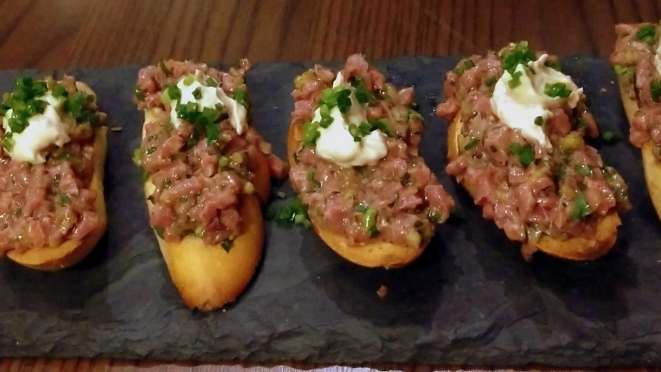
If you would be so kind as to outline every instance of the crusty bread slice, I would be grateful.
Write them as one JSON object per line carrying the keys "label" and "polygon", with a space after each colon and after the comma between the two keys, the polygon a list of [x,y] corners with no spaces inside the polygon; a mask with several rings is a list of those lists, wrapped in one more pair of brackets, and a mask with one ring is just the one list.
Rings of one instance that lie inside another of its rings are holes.
{"label": "crusty bread slice", "polygon": [[[617,212],[612,211],[599,219],[596,234],[593,235],[577,236],[564,240],[558,240],[545,235],[535,242],[528,242],[523,252],[524,256],[528,255],[537,250],[562,259],[579,261],[594,260],[604,256],[613,246],[617,238],[617,229],[621,222]],[[460,113],[455,118],[450,125],[448,133],[448,161],[456,159],[460,154],[459,138],[463,124]],[[466,189],[471,196],[475,195],[473,190],[462,181],[462,186]]]}
{"label": "crusty bread slice", "polygon": [[[94,248],[106,230],[107,222],[103,185],[104,171],[107,149],[106,127],[99,127],[94,130],[94,141],[93,145],[94,151],[93,159],[94,171],[89,189],[95,192],[97,196],[94,205],[99,218],[99,226],[81,240],[69,240],[58,246],[54,247],[31,249],[23,252],[11,251],[7,254],[8,258],[24,266],[35,269],[52,271],[66,268],[75,265],[87,256]],[[87,94],[96,96],[95,92],[88,86],[80,81],[76,83],[78,90]]]}
{"label": "crusty bread slice", "polygon": [[[396,268],[405,266],[409,264],[419,257],[426,248],[428,241],[423,241],[420,247],[412,248],[414,247],[403,246],[381,241],[376,241],[364,244],[355,245],[347,241],[346,237],[329,230],[321,227],[321,224],[312,212],[310,217],[314,230],[329,247],[338,254],[349,261],[362,266],[369,267],[373,267]],[[290,164],[296,164],[294,155],[298,148],[302,138],[301,129],[301,124],[292,124],[289,129],[288,134],[287,145],[288,159]]]}
{"label": "crusty bread slice", "polygon": [[[205,311],[217,309],[234,300],[239,296],[250,282],[261,259],[264,236],[264,225],[260,201],[266,202],[270,191],[270,180],[266,155],[254,169],[255,175],[253,182],[255,186],[255,193],[243,196],[239,211],[241,218],[241,235],[235,238],[229,251],[225,251],[220,245],[206,245],[203,240],[193,235],[187,235],[179,242],[168,242],[155,235],[172,279],[186,305],[192,309],[196,308]],[[144,184],[145,196],[149,197],[155,189],[150,177]],[[145,124],[153,119],[153,110],[146,111]],[[151,212],[152,203],[147,199],[148,208]]]}
{"label": "crusty bread slice", "polygon": [[[653,143],[647,142],[641,148],[645,177],[651,199],[659,218],[661,218],[661,161],[657,160],[653,153]],[[618,76],[618,83],[620,90],[621,99],[629,122],[633,120],[635,114],[639,109],[638,103],[629,96],[625,84],[625,80],[620,76]]]}

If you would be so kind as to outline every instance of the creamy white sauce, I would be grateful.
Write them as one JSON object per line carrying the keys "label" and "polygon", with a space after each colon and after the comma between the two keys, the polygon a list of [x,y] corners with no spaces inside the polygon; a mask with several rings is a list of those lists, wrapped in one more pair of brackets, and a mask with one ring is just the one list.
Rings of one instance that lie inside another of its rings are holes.
{"label": "creamy white sauce", "polygon": [[[369,165],[373,165],[380,159],[388,155],[384,135],[380,130],[376,130],[365,136],[360,142],[356,142],[348,129],[350,124],[358,125],[367,120],[365,108],[355,97],[353,91],[344,80],[343,74],[339,72],[332,87],[343,85],[352,90],[350,97],[351,101],[351,108],[347,114],[343,115],[337,106],[330,110],[330,115],[335,120],[326,128],[319,128],[320,135],[316,143],[316,152],[320,157],[343,167],[351,167]],[[315,111],[313,121],[321,121],[320,108]]]}
{"label": "creamy white sauce", "polygon": [[[535,119],[540,116],[545,123],[552,115],[552,109],[563,107],[571,109],[575,108],[583,93],[583,89],[577,86],[570,77],[550,67],[544,66],[549,55],[543,54],[539,59],[528,63],[527,68],[522,64],[518,65],[514,73],[521,72],[520,85],[513,88],[509,87],[508,83],[513,77],[506,70],[496,84],[491,100],[492,111],[500,120],[511,128],[520,130],[525,139],[547,148],[551,147],[550,141],[544,132],[543,127],[535,124]],[[571,92],[568,98],[552,97],[545,94],[544,89],[547,84],[564,83]]]}
{"label": "creamy white sauce", "polygon": [[[247,111],[244,106],[225,94],[222,88],[218,87],[211,87],[201,83],[209,77],[198,70],[192,83],[189,86],[184,83],[186,76],[182,77],[177,84],[181,92],[181,97],[180,104],[185,104],[189,102],[195,102],[198,106],[199,112],[205,108],[215,108],[218,103],[222,104],[225,108],[229,116],[230,123],[234,128],[238,134],[243,134],[247,125]],[[172,102],[171,112],[170,113],[171,121],[175,127],[179,127],[183,120],[177,116],[176,109],[177,102]],[[193,94],[196,89],[200,90],[201,95],[199,99],[196,99]]]}
{"label": "creamy white sauce", "polygon": [[[54,145],[61,147],[70,141],[69,132],[76,124],[74,118],[69,114],[64,112],[63,108],[64,98],[59,99],[52,96],[51,92],[47,92],[44,96],[36,98],[48,102],[42,114],[38,114],[28,118],[29,125],[20,133],[12,133],[12,139],[14,143],[12,150],[8,154],[14,159],[27,162],[34,164],[40,164],[45,162],[45,151],[49,146]],[[9,123],[13,110],[9,109],[3,119],[3,127],[6,133],[12,132]]]}

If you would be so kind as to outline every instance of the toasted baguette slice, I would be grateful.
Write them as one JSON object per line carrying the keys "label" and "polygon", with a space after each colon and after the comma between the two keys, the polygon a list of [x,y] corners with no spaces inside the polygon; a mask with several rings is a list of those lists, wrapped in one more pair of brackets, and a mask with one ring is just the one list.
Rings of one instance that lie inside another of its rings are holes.
{"label": "toasted baguette slice", "polygon": [[[425,249],[428,241],[422,243],[420,247],[414,248],[378,241],[365,244],[355,245],[347,241],[346,237],[329,230],[321,228],[318,220],[314,215],[310,215],[311,222],[315,231],[330,248],[342,257],[351,262],[362,266],[369,267],[400,268],[407,265],[419,257]],[[288,133],[287,145],[288,159],[290,164],[297,164],[294,155],[299,146],[302,137],[301,128],[301,124],[291,124]]]}
{"label": "toasted baguette slice", "polygon": [[[654,146],[652,142],[647,142],[641,148],[644,171],[649,193],[655,209],[661,220],[661,161],[657,160],[652,151]],[[631,122],[639,108],[638,103],[627,94],[627,90],[625,86],[625,81],[622,77],[618,75],[618,83],[620,90],[621,99],[629,122]]]}
{"label": "toasted baguette slice", "polygon": [[[95,191],[97,196],[94,205],[99,217],[99,226],[81,240],[69,240],[58,246],[45,248],[33,249],[22,252],[11,251],[7,253],[8,258],[17,263],[33,269],[52,271],[66,268],[77,264],[91,252],[105,232],[107,225],[107,219],[103,188],[104,168],[107,151],[106,127],[95,128],[93,145],[94,151],[93,161],[94,165],[94,171],[91,182],[90,190]],[[79,91],[96,97],[95,92],[88,86],[81,82],[76,82],[76,86]]]}
{"label": "toasted baguette slice", "polygon": [[[528,256],[536,250],[541,251],[549,255],[568,260],[583,261],[598,259],[608,253],[615,243],[617,238],[617,229],[621,222],[617,212],[612,211],[599,219],[595,236],[578,236],[565,240],[558,240],[544,235],[536,242],[529,242],[523,253]],[[459,138],[463,124],[460,113],[455,118],[450,125],[448,135],[448,161],[456,159],[460,154]],[[475,193],[466,183],[462,182],[462,186],[466,189],[473,198]]]}
{"label": "toasted baguette slice", "polygon": [[[241,228],[242,234],[235,239],[229,251],[225,251],[220,245],[206,245],[203,240],[193,235],[187,235],[179,243],[168,242],[155,235],[172,280],[188,308],[206,311],[217,309],[234,300],[242,293],[254,274],[261,258],[264,239],[264,224],[260,202],[267,201],[270,190],[270,178],[267,163],[260,161],[253,171],[255,175],[253,182],[255,186],[255,194],[243,196],[239,211],[242,222]],[[144,184],[144,190],[147,198],[153,193],[155,189],[150,177]],[[159,109],[146,110],[145,123],[153,120],[154,111]],[[150,211],[154,205],[147,199],[147,206]]]}

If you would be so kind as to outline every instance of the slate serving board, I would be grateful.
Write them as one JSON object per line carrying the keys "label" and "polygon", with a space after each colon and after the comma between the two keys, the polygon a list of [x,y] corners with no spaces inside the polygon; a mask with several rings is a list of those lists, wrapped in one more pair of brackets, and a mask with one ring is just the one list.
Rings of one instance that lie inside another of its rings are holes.
{"label": "slate serving board", "polygon": [[[442,97],[442,78],[458,58],[406,58],[378,63],[389,80],[400,86],[415,84],[417,101],[427,124],[420,151],[445,187],[463,208],[464,219],[441,226],[424,255],[410,267],[394,270],[365,269],[345,262],[324,246],[311,230],[281,228],[270,222],[266,226],[265,254],[255,279],[239,301],[225,310],[206,314],[185,308],[171,282],[150,229],[142,194],[139,169],[131,163],[131,151],[138,146],[142,117],[130,101],[138,67],[70,71],[95,89],[112,126],[122,126],[122,132],[110,132],[105,184],[110,229],[93,253],[79,266],[59,273],[42,273],[23,268],[4,260],[0,263],[0,357],[93,357],[214,360],[238,359],[256,362],[290,360],[339,363],[384,361],[482,365],[522,365],[530,363],[583,367],[606,365],[658,365],[661,361],[661,226],[646,192],[639,151],[627,143],[628,128],[610,66],[602,59],[570,57],[564,60],[565,68],[585,90],[604,129],[619,131],[626,140],[600,148],[605,161],[618,169],[629,183],[633,210],[624,216],[617,246],[607,257],[593,263],[567,263],[539,255],[530,264],[521,259],[518,249],[491,222],[484,220],[468,195],[444,173],[447,124],[433,116],[434,106]],[[290,95],[293,78],[312,64],[269,63],[256,65],[247,78],[252,101],[254,125],[284,158],[286,130],[293,105]],[[9,91],[16,76],[34,71],[0,71],[0,91]],[[380,298],[376,293],[382,284],[389,288],[386,298]],[[288,182],[273,189],[292,194]]]}

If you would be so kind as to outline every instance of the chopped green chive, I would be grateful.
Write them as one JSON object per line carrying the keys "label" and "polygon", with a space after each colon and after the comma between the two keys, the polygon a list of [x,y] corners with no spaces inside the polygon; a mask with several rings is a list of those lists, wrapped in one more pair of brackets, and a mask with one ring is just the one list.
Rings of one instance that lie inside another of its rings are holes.
{"label": "chopped green chive", "polygon": [[298,198],[293,198],[289,203],[284,205],[278,209],[275,213],[275,221],[280,225],[290,225],[295,224],[300,225],[306,228],[312,227],[308,217],[307,209],[301,202]]}
{"label": "chopped green chive", "polygon": [[305,146],[314,146],[314,145],[319,137],[320,136],[319,129],[320,126],[318,122],[312,122],[308,121],[303,124],[302,128],[303,134],[303,142]]}
{"label": "chopped green chive", "polygon": [[69,204],[71,201],[70,197],[67,194],[63,193],[60,192],[58,196],[58,201],[61,206],[63,206]]}
{"label": "chopped green chive", "polygon": [[[64,97],[68,96],[68,92],[65,87],[61,84],[56,84],[53,89],[52,92],[53,97],[58,98]],[[135,88],[136,94],[136,98],[137,96],[137,91],[139,90],[140,94],[142,91],[138,85],[136,84]],[[144,99],[144,93],[141,100]]]}
{"label": "chopped green chive", "polygon": [[142,148],[138,147],[139,148],[134,149],[132,157],[133,163],[139,166],[141,165],[142,156],[145,154],[143,153],[145,153]]}
{"label": "chopped green chive", "polygon": [[199,87],[192,92],[193,97],[197,100],[201,99],[202,97],[201,89]]}
{"label": "chopped green chive", "polygon": [[528,44],[525,40],[516,44],[511,45],[502,49],[499,54],[503,62],[504,69],[512,75],[514,75],[516,68],[519,64],[527,65],[527,63],[535,59],[535,55],[533,51],[528,47]]}
{"label": "chopped green chive", "polygon": [[485,86],[489,88],[493,87],[497,82],[499,80],[494,76],[491,77],[485,81]]}
{"label": "chopped green chive", "polygon": [[553,84],[546,83],[544,89],[544,93],[548,96],[554,98],[560,97],[561,98],[568,98],[572,91],[568,89],[565,83],[558,82]]}
{"label": "chopped green chive", "polygon": [[518,143],[512,142],[509,146],[509,153],[512,155],[520,155],[522,151],[523,147],[522,145]]}
{"label": "chopped green chive", "polygon": [[480,139],[479,138],[471,137],[471,138],[464,146],[464,150],[469,150],[473,148],[479,144],[480,143]]}
{"label": "chopped green chive", "polygon": [[166,65],[164,60],[161,60],[159,63],[159,67],[166,77],[168,77],[172,76],[172,72],[171,71]]}
{"label": "chopped green chive", "polygon": [[315,178],[315,169],[313,168],[311,169],[309,169],[306,174],[306,180],[310,182],[312,185],[314,189],[318,189],[322,186],[320,182]]}
{"label": "chopped green chive", "polygon": [[576,196],[572,210],[570,213],[570,219],[574,221],[582,220],[592,213],[592,211],[583,193],[579,192]]}
{"label": "chopped green chive", "polygon": [[355,142],[361,142],[364,137],[370,133],[372,128],[368,122],[363,122],[358,125],[351,123],[348,128],[349,133],[353,136]]}
{"label": "chopped green chive", "polygon": [[508,81],[508,84],[509,88],[513,89],[521,85],[521,80],[522,72],[520,71],[515,71],[515,72],[511,74],[512,78],[512,79]]}
{"label": "chopped green chive", "polygon": [[389,137],[394,138],[395,134],[392,128],[392,126],[390,122],[387,118],[384,118],[380,119],[373,119],[369,120],[369,124],[372,128],[372,130],[378,129]]}
{"label": "chopped green chive", "polygon": [[650,24],[648,24],[641,27],[636,34],[634,38],[635,40],[643,42],[651,45],[655,44],[656,39],[657,35],[656,27]]}
{"label": "chopped green chive", "polygon": [[519,160],[521,164],[525,167],[528,167],[534,160],[534,151],[532,147],[528,146],[524,146],[521,151],[519,155]]}
{"label": "chopped green chive", "polygon": [[539,126],[543,125],[544,121],[544,120],[542,116],[539,116],[534,119],[534,124]]}
{"label": "chopped green chive", "polygon": [[167,85],[162,94],[161,99],[163,103],[169,103],[179,101],[181,98],[181,90],[175,85]]}
{"label": "chopped green chive", "polygon": [[373,93],[372,93],[366,89],[365,81],[362,76],[357,76],[352,83],[352,86],[355,88],[354,93],[357,101],[362,104],[374,103],[376,99]]}
{"label": "chopped green chive", "polygon": [[659,98],[661,98],[661,79],[657,79],[652,82],[651,87],[651,92],[652,98],[655,102],[659,102]]}
{"label": "chopped green chive", "polygon": [[378,230],[376,226],[377,212],[373,207],[367,207],[363,215],[363,222],[362,220],[363,229],[368,233],[370,237],[374,237],[378,235]]}
{"label": "chopped green chive", "polygon": [[357,204],[354,209],[356,210],[354,211],[361,213],[365,213],[367,210],[368,206],[367,206],[363,204]]}
{"label": "chopped green chive", "polygon": [[2,147],[8,151],[12,151],[15,144],[15,140],[12,137],[12,132],[6,132],[1,142]]}
{"label": "chopped green chive", "polygon": [[247,109],[249,108],[249,102],[247,101],[246,90],[244,89],[235,89],[233,95],[233,99]]}
{"label": "chopped green chive", "polygon": [[575,171],[579,174],[586,177],[590,177],[593,175],[593,171],[591,167],[589,165],[583,164],[578,164],[574,166]]}
{"label": "chopped green chive", "polygon": [[626,75],[631,74],[632,76],[635,72],[635,67],[633,66],[626,66],[617,64],[613,66],[614,70],[617,75]]}
{"label": "chopped green chive", "polygon": [[164,239],[164,231],[163,227],[156,225],[158,226],[154,226],[154,228],[153,228],[157,235],[160,239]]}
{"label": "chopped green chive", "polygon": [[185,86],[189,86],[193,84],[196,80],[196,76],[192,74],[189,74],[184,78],[183,83]]}
{"label": "chopped green chive", "polygon": [[212,77],[207,77],[207,79],[205,81],[206,85],[210,87],[217,87],[218,84],[217,83]]}

